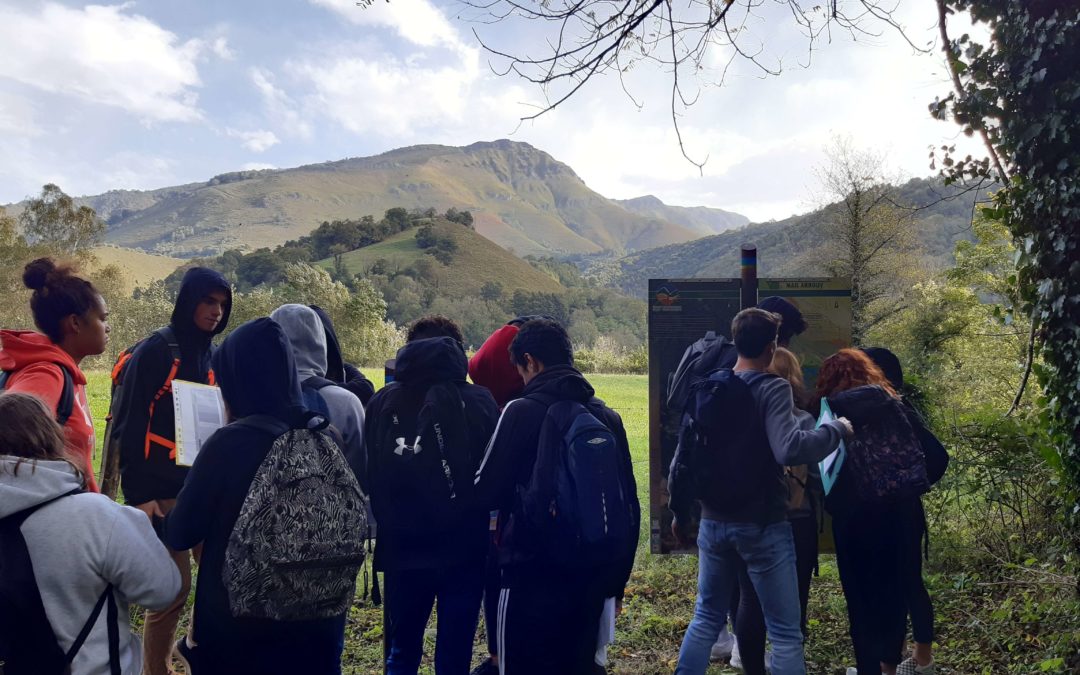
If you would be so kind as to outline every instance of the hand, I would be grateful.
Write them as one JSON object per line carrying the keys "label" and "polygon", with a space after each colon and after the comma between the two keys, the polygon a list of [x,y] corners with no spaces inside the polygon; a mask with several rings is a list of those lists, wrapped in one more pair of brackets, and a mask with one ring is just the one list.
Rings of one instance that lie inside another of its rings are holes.
{"label": "hand", "polygon": [[687,546],[691,543],[687,536],[688,532],[685,532],[679,523],[678,519],[673,519],[672,521],[671,530],[673,535],[678,543],[683,546]]}
{"label": "hand", "polygon": [[854,436],[854,431],[852,423],[845,417],[839,417],[835,420],[842,426],[842,433],[845,440],[851,440]]}
{"label": "hand", "polygon": [[620,616],[623,611],[623,600],[620,598],[616,599],[615,606],[615,615]]}
{"label": "hand", "polygon": [[166,517],[160,506],[156,500],[152,500],[142,504],[134,505],[134,507],[144,512],[152,521],[154,517],[162,518]]}

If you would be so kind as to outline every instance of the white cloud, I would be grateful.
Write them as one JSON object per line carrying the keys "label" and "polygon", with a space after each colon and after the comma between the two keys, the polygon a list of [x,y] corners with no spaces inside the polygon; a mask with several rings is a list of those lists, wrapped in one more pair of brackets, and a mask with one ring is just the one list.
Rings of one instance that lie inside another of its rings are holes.
{"label": "white cloud", "polygon": [[90,101],[123,108],[146,121],[193,121],[201,118],[194,89],[201,85],[195,61],[204,44],[197,40],[182,43],[177,36],[142,16],[126,13],[128,6],[88,6],[82,9],[74,9],[47,2],[37,10],[7,7],[0,8],[0,76],[49,92],[75,96]]}
{"label": "white cloud", "polygon": [[252,82],[262,98],[269,118],[289,135],[307,139],[313,135],[313,128],[310,122],[302,115],[296,102],[281,88],[275,84],[273,74],[263,68],[253,67],[249,72]]}
{"label": "white cloud", "polygon": [[223,60],[234,60],[236,55],[234,51],[229,47],[227,39],[223,36],[219,36],[209,43],[209,49],[217,56]]}
{"label": "white cloud", "polygon": [[22,138],[36,137],[42,134],[42,130],[35,121],[35,112],[33,104],[25,98],[14,94],[0,91],[0,132]]}
{"label": "white cloud", "polygon": [[314,4],[325,7],[335,12],[353,24],[361,26],[383,26],[392,28],[403,38],[415,45],[426,47],[442,46],[458,50],[470,49],[460,38],[457,31],[440,9],[427,0],[394,0],[390,2],[379,2],[367,7],[362,7],[352,0],[308,0]]}
{"label": "white cloud", "polygon": [[243,131],[229,128],[225,131],[229,137],[241,139],[243,146],[247,149],[254,152],[262,152],[272,147],[280,142],[278,138],[272,131],[264,130]]}

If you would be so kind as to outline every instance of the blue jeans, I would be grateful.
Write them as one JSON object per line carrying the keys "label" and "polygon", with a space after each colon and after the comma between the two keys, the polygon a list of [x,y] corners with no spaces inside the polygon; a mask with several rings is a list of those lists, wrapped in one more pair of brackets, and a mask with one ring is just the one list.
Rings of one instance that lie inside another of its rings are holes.
{"label": "blue jeans", "polygon": [[703,675],[708,667],[710,651],[726,621],[733,589],[737,583],[740,560],[745,563],[749,576],[760,600],[768,635],[772,643],[772,675],[805,675],[794,543],[790,524],[785,521],[766,526],[743,523],[729,523],[702,519],[697,542],[699,550],[699,585],[695,613],[683,641],[675,675]]}
{"label": "blue jeans", "polygon": [[482,560],[473,564],[440,569],[386,570],[385,575],[386,630],[388,642],[387,675],[416,675],[421,662],[425,629],[433,607],[437,603],[437,627],[434,671],[439,675],[468,675],[483,593],[485,566]]}

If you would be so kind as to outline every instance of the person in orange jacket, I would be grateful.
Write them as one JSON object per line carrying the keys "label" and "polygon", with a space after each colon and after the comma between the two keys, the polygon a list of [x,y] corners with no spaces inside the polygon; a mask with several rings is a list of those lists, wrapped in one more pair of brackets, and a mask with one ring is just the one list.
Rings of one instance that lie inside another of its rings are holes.
{"label": "person in orange jacket", "polygon": [[42,400],[50,411],[54,411],[63,429],[67,454],[86,476],[88,490],[98,492],[93,465],[95,436],[90,408],[85,390],[86,378],[79,366],[84,358],[103,353],[109,340],[108,309],[103,298],[91,282],[76,275],[74,265],[57,264],[50,258],[40,258],[29,263],[24,267],[23,283],[34,291],[29,304],[39,332],[23,330],[0,330],[0,368],[3,372],[1,389],[30,394]]}

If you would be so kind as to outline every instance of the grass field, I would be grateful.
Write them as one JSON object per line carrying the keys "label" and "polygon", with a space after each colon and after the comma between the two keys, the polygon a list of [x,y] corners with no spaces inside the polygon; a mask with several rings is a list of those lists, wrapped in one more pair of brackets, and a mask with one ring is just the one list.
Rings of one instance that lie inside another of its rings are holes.
{"label": "grass field", "polygon": [[[692,614],[696,585],[697,560],[692,556],[653,556],[648,552],[647,519],[643,517],[641,541],[633,575],[627,590],[624,613],[618,620],[616,642],[610,648],[610,672],[631,675],[672,673],[681,640]],[[936,609],[939,674],[1066,672],[1055,668],[1040,670],[1037,663],[1028,669],[995,640],[994,636],[1015,634],[1017,626],[1013,611],[1002,611],[1002,587],[991,584],[975,584],[964,571],[926,575]],[[806,649],[808,674],[834,675],[853,663],[847,629],[846,611],[833,556],[821,556],[820,575],[813,582],[810,605],[810,637]],[[647,513],[648,462],[647,439],[647,377],[631,375],[589,375],[599,396],[622,415],[631,446],[643,514]],[[343,672],[353,675],[381,672],[382,629],[381,611],[358,595],[348,623]],[[100,439],[108,403],[108,375],[102,371],[89,374],[89,394]],[[426,654],[421,673],[433,673],[434,617],[424,641]],[[477,663],[486,655],[482,621],[474,652]],[[709,669],[710,675],[740,672],[719,664]],[[381,385],[381,372],[368,371],[368,378]],[[359,590],[365,585],[361,576]]]}

